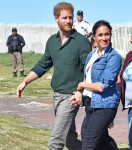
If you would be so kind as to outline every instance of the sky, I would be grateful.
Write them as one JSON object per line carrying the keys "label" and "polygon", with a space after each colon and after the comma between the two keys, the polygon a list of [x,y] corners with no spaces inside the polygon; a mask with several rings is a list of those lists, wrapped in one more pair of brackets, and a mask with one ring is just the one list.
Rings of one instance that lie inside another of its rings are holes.
{"label": "sky", "polygon": [[[27,23],[36,24],[41,23],[54,24],[55,22],[53,14],[53,8],[58,2],[62,2],[63,1],[55,0],[21,0],[23,1],[15,0],[0,0],[0,23],[6,23],[4,24],[15,23]],[[79,10],[83,10],[84,14],[84,20],[92,24],[101,19],[104,19],[108,21],[112,24],[115,24],[132,22],[132,8],[131,10],[132,4],[132,0],[79,0],[81,1],[75,0],[65,0],[65,2],[70,2],[74,7],[74,22],[76,19],[76,12]]]}

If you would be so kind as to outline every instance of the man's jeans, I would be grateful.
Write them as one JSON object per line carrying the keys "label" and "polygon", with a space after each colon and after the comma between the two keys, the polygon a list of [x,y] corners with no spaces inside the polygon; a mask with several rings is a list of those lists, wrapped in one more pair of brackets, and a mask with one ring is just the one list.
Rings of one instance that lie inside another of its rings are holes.
{"label": "man's jeans", "polygon": [[130,150],[132,150],[132,108],[129,108],[128,113],[128,117],[129,131],[129,142]]}
{"label": "man's jeans", "polygon": [[77,138],[78,136],[76,131],[75,122],[75,118],[77,113],[79,109],[79,105],[78,107],[71,106],[71,102],[70,98],[73,96],[70,94],[60,94],[55,92],[54,95],[54,104],[55,120],[54,125],[52,129],[51,134],[48,145],[50,150],[62,150],[64,146],[64,145],[70,150],[81,150],[82,144]]}
{"label": "man's jeans", "polygon": [[[94,109],[90,107],[90,98],[86,98],[88,99],[85,99],[85,105],[86,117],[84,118],[87,123],[87,127],[84,126],[85,130],[85,135],[83,132],[82,139],[83,137],[82,150],[109,150],[118,149],[115,142],[114,141],[113,143],[114,139],[110,139],[112,138],[108,135],[108,126],[113,120],[116,114],[117,110],[117,108],[96,108]],[[106,146],[107,144],[107,149],[105,148]],[[113,144],[115,145],[112,145]]]}

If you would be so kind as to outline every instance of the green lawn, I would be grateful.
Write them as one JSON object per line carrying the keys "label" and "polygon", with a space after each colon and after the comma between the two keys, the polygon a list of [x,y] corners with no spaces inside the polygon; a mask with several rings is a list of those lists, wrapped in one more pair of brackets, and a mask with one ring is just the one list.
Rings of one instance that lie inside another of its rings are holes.
{"label": "green lawn", "polygon": [[[24,120],[9,116],[2,115],[0,114],[0,150],[48,150],[47,144],[48,146],[48,141],[50,134],[50,129],[35,128],[30,126],[25,126],[24,124]],[[67,150],[65,147],[64,150]]]}
{"label": "green lawn", "polygon": [[0,136],[1,134],[0,143],[0,149],[3,150],[47,150],[47,144],[49,136],[50,130],[48,129],[41,129],[33,128],[29,126],[25,126],[21,124],[23,124],[23,121],[21,120],[15,119],[17,118],[1,115],[0,116]]}
{"label": "green lawn", "polygon": [[[0,78],[0,95],[3,96],[16,96],[16,90],[18,85],[23,81],[24,77],[20,77],[19,75],[20,75],[18,71],[18,76],[17,78],[13,78],[12,75],[12,69],[10,55],[7,53],[2,54],[1,52],[0,57],[0,71],[1,69]],[[51,97],[52,95],[52,90],[50,84],[50,79],[47,79],[47,77],[52,75],[53,70],[51,68],[51,70],[44,75],[44,76],[37,80],[33,82],[29,85],[27,87],[24,91],[23,93],[23,97]],[[24,58],[25,74],[27,74],[29,73],[31,68],[35,65],[42,56],[42,54],[35,54],[32,52],[28,53],[24,53],[23,56]]]}

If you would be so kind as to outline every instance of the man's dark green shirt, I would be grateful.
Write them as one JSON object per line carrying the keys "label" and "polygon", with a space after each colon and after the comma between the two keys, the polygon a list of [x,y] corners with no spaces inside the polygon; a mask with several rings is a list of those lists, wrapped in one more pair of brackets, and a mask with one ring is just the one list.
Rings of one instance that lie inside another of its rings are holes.
{"label": "man's dark green shirt", "polygon": [[53,66],[53,75],[51,83],[51,85],[54,91],[62,94],[72,94],[73,92],[77,90],[77,86],[79,82],[83,81],[84,76],[83,71],[84,73],[84,67],[86,59],[88,54],[91,50],[91,45],[88,39],[73,29],[71,32],[70,38],[62,45],[59,33],[52,35],[48,40],[46,44],[46,49],[44,54],[39,62],[33,67],[31,71],[33,71],[40,77],[43,75]]}

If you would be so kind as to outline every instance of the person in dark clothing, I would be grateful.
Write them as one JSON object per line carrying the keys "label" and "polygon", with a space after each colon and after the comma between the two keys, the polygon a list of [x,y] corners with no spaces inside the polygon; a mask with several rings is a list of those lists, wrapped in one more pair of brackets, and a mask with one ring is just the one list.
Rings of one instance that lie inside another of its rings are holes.
{"label": "person in dark clothing", "polygon": [[10,53],[12,61],[13,71],[13,77],[17,77],[17,65],[21,66],[20,67],[20,75],[23,76],[24,76],[24,66],[23,62],[22,49],[25,45],[25,43],[24,39],[21,35],[17,34],[17,30],[14,26],[14,28],[12,28],[12,35],[9,36],[7,40],[6,44],[8,48],[8,52]]}
{"label": "person in dark clothing", "polygon": [[75,107],[76,106],[71,106],[71,99],[75,90],[75,95],[76,99],[81,99],[83,93],[76,91],[78,83],[83,80],[84,74],[83,70],[87,55],[91,50],[91,46],[89,40],[84,36],[79,33],[74,29],[72,29],[73,21],[74,8],[70,3],[62,2],[57,4],[54,8],[54,17],[57,24],[59,28],[59,32],[51,36],[46,43],[46,47],[45,52],[40,61],[32,68],[30,73],[18,87],[17,92],[18,97],[20,97],[23,90],[25,89],[26,85],[30,83],[43,75],[52,67],[54,67],[53,77],[52,78],[51,85],[53,89],[54,93],[53,98],[54,96],[54,110],[55,118],[54,125],[52,129],[50,138],[48,146],[50,150],[61,150],[64,148],[64,144],[69,150],[81,150],[82,145],[81,141],[77,138],[78,136],[76,131],[75,120],[76,115],[79,109],[79,106]]}

